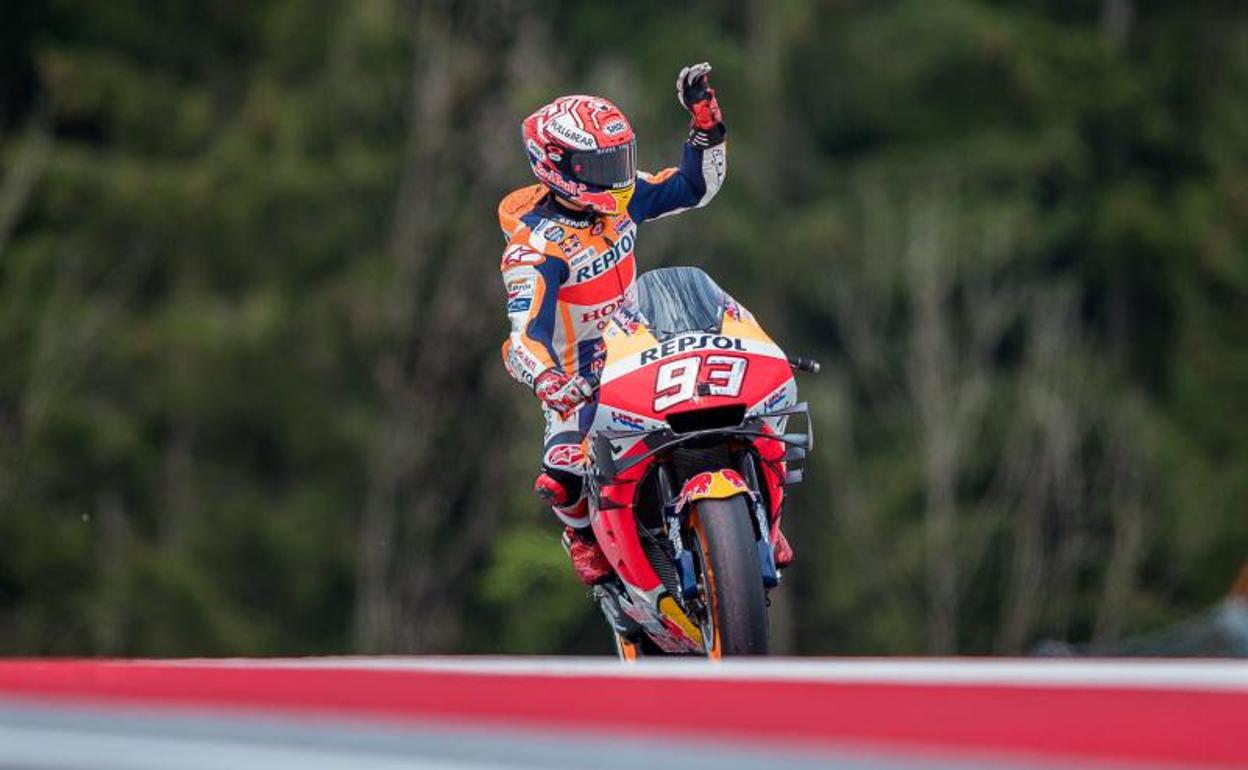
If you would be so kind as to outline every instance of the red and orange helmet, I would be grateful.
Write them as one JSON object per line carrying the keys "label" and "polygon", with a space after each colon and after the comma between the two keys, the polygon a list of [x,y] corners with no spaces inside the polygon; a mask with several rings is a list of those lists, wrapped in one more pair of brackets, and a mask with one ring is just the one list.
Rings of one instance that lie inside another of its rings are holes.
{"label": "red and orange helmet", "polygon": [[634,191],[636,171],[636,139],[631,125],[620,109],[604,98],[580,95],[562,96],[531,115],[523,121],[524,142],[530,164],[536,177],[559,196],[603,214],[613,215],[624,212]]}

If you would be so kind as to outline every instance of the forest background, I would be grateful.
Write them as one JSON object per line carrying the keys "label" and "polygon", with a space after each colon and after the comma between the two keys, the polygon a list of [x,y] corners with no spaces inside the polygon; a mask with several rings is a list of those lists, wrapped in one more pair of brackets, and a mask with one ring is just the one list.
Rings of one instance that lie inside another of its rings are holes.
{"label": "forest background", "polygon": [[729,129],[730,177],[711,206],[645,227],[637,253],[643,266],[699,264],[751,309],[786,349],[822,359],[825,374],[799,381],[819,438],[806,483],[793,492],[786,522],[799,557],[772,609],[777,649],[804,654],[1020,653],[1040,639],[1104,640],[1186,619],[1221,598],[1248,550],[1248,7],[1240,2],[1116,0],[765,0],[619,3],[356,0],[7,0],[0,9],[0,654],[303,654],[357,652],[608,652],[609,637],[558,547],[556,522],[531,494],[541,427],[534,397],[504,375],[498,350],[506,331],[495,206],[505,192],[531,181],[519,140],[519,120],[556,94],[588,91],[616,100],[638,127],[643,169],[674,164],[686,127],[672,84],[680,66],[709,59]]}

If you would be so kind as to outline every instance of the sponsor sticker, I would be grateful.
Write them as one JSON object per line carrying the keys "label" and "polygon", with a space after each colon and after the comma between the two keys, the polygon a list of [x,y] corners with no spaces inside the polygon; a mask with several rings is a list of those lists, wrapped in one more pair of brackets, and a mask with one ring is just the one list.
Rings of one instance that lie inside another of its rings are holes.
{"label": "sponsor sticker", "polygon": [[626,123],[621,119],[617,119],[606,124],[603,128],[604,133],[610,136],[614,136],[624,132],[626,129]]}
{"label": "sponsor sticker", "polygon": [[509,314],[529,311],[532,304],[532,298],[523,298],[519,299],[509,300],[507,304],[507,313]]}
{"label": "sponsor sticker", "polygon": [[666,341],[660,345],[647,349],[640,354],[640,364],[645,365],[670,356],[686,352],[709,349],[721,350],[746,351],[740,339],[717,335],[703,334],[701,335],[689,335]]}
{"label": "sponsor sticker", "polygon": [[695,645],[700,646],[704,644],[702,634],[699,628],[693,624],[671,595],[664,594],[659,600],[658,606],[663,616],[664,626],[668,631],[677,630]]}
{"label": "sponsor sticker", "polygon": [[557,243],[563,241],[565,237],[565,232],[563,228],[557,225],[553,225],[546,229],[543,234],[545,238],[549,241]]}
{"label": "sponsor sticker", "polygon": [[566,193],[571,197],[579,196],[588,189],[586,185],[568,180],[560,174],[551,170],[544,165],[538,164],[533,167],[533,171],[538,178]]}
{"label": "sponsor sticker", "polygon": [[627,334],[631,335],[640,331],[643,325],[635,304],[631,304],[633,298],[630,296],[623,302],[615,315],[619,328]]}
{"label": "sponsor sticker", "polygon": [[734,301],[728,301],[724,308],[724,312],[727,317],[739,321],[750,321],[754,317],[750,313]]}
{"label": "sponsor sticker", "polygon": [[710,155],[717,177],[722,180],[726,174],[726,158],[724,145],[721,144],[713,148],[708,151]]}
{"label": "sponsor sticker", "polygon": [[612,300],[596,308],[590,309],[582,312],[580,320],[582,324],[594,323],[599,330],[606,328],[611,316],[622,305],[623,297],[619,300]]}
{"label": "sponsor sticker", "polygon": [[544,464],[551,467],[576,467],[582,464],[584,460],[584,454],[579,444],[557,444],[545,453],[543,460]]}
{"label": "sponsor sticker", "polygon": [[507,285],[507,298],[510,300],[522,298],[532,298],[534,294],[536,282],[534,278],[530,277],[509,281]]}
{"label": "sponsor sticker", "polygon": [[763,405],[762,410],[766,412],[774,409],[782,403],[783,403],[787,395],[787,389],[782,387],[769,397]]}
{"label": "sponsor sticker", "polygon": [[698,498],[709,493],[713,479],[712,473],[708,472],[703,472],[698,474],[687,482],[684,487],[683,492],[682,499],[689,500]]}
{"label": "sponsor sticker", "polygon": [[700,473],[688,480],[683,487],[676,503],[677,510],[682,510],[690,503],[710,496],[725,497],[730,496],[724,488],[725,485],[732,490],[750,491],[747,484],[734,470],[726,469],[721,471]]}
{"label": "sponsor sticker", "polygon": [[596,149],[596,143],[591,135],[574,126],[570,125],[561,118],[557,118],[547,123],[546,128],[571,144],[582,149]]}
{"label": "sponsor sticker", "polygon": [[642,430],[646,427],[643,420],[626,412],[615,410],[611,410],[611,419],[613,423],[629,430]]}
{"label": "sponsor sticker", "polygon": [[530,353],[521,346],[517,345],[511,346],[509,356],[512,363],[512,368],[527,372],[533,371],[541,367],[540,362]]}
{"label": "sponsor sticker", "polygon": [[544,258],[542,254],[529,247],[522,244],[515,244],[510,246],[503,252],[502,265],[503,269],[505,269],[519,265],[540,263]]}
{"label": "sponsor sticker", "polygon": [[[576,269],[575,282],[579,283],[590,280],[602,274],[616,265],[632,253],[635,241],[634,229],[624,233],[609,250],[589,263]],[[601,227],[601,222],[597,225]]]}

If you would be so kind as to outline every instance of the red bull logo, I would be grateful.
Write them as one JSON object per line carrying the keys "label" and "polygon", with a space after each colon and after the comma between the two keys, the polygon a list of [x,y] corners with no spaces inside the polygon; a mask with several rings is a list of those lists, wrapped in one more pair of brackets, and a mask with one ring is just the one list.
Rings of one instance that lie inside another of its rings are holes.
{"label": "red bull logo", "polygon": [[677,500],[676,507],[677,511],[682,511],[689,505],[701,499],[725,499],[740,494],[749,492],[749,487],[736,471],[729,469],[724,469],[719,471],[699,473],[686,481]]}
{"label": "red bull logo", "polygon": [[695,476],[687,482],[684,488],[687,495],[694,497],[704,495],[710,491],[713,478],[712,472],[704,472]]}

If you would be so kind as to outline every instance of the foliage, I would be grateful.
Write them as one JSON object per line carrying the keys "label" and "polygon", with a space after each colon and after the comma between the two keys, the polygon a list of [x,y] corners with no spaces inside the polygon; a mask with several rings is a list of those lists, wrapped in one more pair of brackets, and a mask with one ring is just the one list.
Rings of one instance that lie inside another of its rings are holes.
{"label": "foliage", "polygon": [[646,227],[638,253],[643,264],[699,263],[752,310],[785,346],[823,359],[826,375],[801,381],[820,437],[806,485],[795,490],[785,519],[799,555],[775,609],[780,646],[804,653],[1021,652],[1042,636],[1081,642],[1155,628],[1215,603],[1248,552],[1248,344],[1248,101],[1248,11],[1233,1],[1172,5],[1143,0],[784,2],[609,5],[573,2],[86,2],[18,0],[0,12],[0,653],[34,654],[274,654],[414,650],[606,652],[607,638],[562,559],[552,519],[528,493],[540,433],[533,399],[503,376],[496,348],[504,333],[494,209],[500,195],[529,179],[516,138],[519,119],[557,92],[604,92],[635,118],[645,167],[671,164],[685,129],[669,83],[681,65],[709,58],[730,130],[731,178],[712,206]]}

